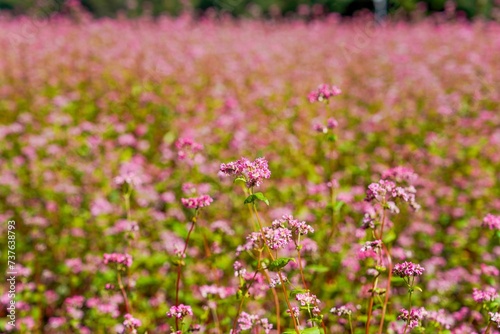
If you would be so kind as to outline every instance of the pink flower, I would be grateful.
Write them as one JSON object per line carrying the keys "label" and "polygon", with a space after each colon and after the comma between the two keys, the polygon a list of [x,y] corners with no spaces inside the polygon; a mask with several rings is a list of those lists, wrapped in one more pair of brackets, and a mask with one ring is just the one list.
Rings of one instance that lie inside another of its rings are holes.
{"label": "pink flower", "polygon": [[484,290],[482,290],[474,288],[473,291],[472,296],[475,302],[480,303],[494,301],[498,296],[498,294],[496,290],[492,287],[488,287]]}
{"label": "pink flower", "polygon": [[181,201],[184,206],[191,209],[196,209],[208,206],[213,202],[213,199],[208,195],[202,195],[202,196],[190,198],[182,198]]}
{"label": "pink flower", "polygon": [[126,314],[125,317],[123,324],[128,331],[128,333],[133,333],[133,334],[137,333],[136,329],[141,326],[141,321],[135,318],[130,314]]}
{"label": "pink flower", "polygon": [[483,226],[493,230],[500,230],[500,216],[496,216],[491,214],[488,214],[483,220]]}
{"label": "pink flower", "polygon": [[409,311],[403,308],[402,310],[401,308],[400,314],[398,317],[398,319],[406,321],[408,323],[408,327],[411,329],[419,326],[419,323],[425,315],[425,309],[422,308],[418,309],[413,309]]}
{"label": "pink flower", "polygon": [[316,90],[312,91],[308,94],[308,99],[311,103],[316,101],[321,102],[326,101],[332,97],[336,96],[340,94],[341,94],[341,90],[337,87],[335,86],[331,86],[331,87],[325,84],[320,84]]}
{"label": "pink flower", "polygon": [[132,257],[128,254],[114,253],[110,253],[112,254],[104,254],[103,259],[104,264],[114,263],[124,265],[129,268],[132,264]]}
{"label": "pink flower", "polygon": [[393,274],[398,276],[402,278],[405,277],[417,276],[421,276],[425,270],[425,269],[418,264],[415,264],[411,262],[406,262],[400,263],[395,265],[393,269]]}
{"label": "pink flower", "polygon": [[186,159],[189,155],[193,155],[198,152],[199,152],[203,149],[202,145],[194,141],[192,138],[188,137],[184,137],[180,138],[176,141],[175,146],[177,150],[177,154],[179,159],[182,160]]}
{"label": "pink flower", "polygon": [[263,179],[270,179],[271,173],[268,167],[268,163],[265,158],[261,157],[252,162],[245,158],[241,158],[235,162],[230,162],[226,164],[225,163],[221,164],[220,169],[221,172],[227,175],[234,175],[238,177],[243,177],[245,181],[248,188],[257,187],[261,185]]}
{"label": "pink flower", "polygon": [[169,312],[167,312],[167,317],[172,318],[182,319],[187,316],[189,315],[193,315],[192,309],[189,305],[180,304],[180,305],[171,307]]}

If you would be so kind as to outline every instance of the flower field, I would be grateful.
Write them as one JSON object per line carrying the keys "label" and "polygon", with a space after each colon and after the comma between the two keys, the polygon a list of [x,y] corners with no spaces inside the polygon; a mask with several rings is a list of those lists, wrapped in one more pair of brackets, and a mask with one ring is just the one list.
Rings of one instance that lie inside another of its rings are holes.
{"label": "flower field", "polygon": [[500,24],[484,22],[391,22],[381,25],[362,18],[341,22],[336,16],[315,22],[193,19],[184,17],[150,20],[54,18],[43,22],[26,18],[0,19],[0,236],[2,273],[15,272],[15,279],[0,286],[0,332],[30,333],[402,333],[459,334],[500,333],[500,113]]}

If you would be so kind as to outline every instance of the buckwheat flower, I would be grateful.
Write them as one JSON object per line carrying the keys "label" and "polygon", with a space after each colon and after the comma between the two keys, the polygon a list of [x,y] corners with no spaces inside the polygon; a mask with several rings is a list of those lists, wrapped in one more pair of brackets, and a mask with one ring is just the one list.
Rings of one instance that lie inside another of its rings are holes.
{"label": "buckwheat flower", "polygon": [[127,328],[127,333],[134,334],[138,333],[136,329],[142,325],[141,321],[135,318],[130,314],[125,314],[125,319],[123,323],[123,324],[126,330]]}
{"label": "buckwheat flower", "polygon": [[386,202],[387,196],[391,196],[392,193],[396,187],[396,185],[393,181],[381,180],[379,182],[370,184],[366,192],[366,196],[365,200],[369,202],[375,200],[379,202]]}
{"label": "buckwheat flower", "polygon": [[312,91],[308,94],[308,99],[311,103],[316,101],[321,102],[326,101],[332,97],[336,96],[340,94],[341,94],[341,90],[337,87],[335,86],[331,86],[331,87],[325,84],[320,84],[316,90]]}
{"label": "buckwheat flower", "polygon": [[500,216],[496,216],[491,214],[488,214],[483,220],[483,226],[486,227],[487,227],[492,230],[500,230]]}
{"label": "buckwheat flower", "polygon": [[398,319],[408,322],[408,326],[411,330],[412,329],[419,326],[419,323],[422,319],[424,315],[423,308],[419,309],[413,309],[409,311],[404,308],[400,310],[400,314],[398,317]]}
{"label": "buckwheat flower", "polygon": [[493,301],[499,296],[496,290],[492,287],[488,287],[484,290],[482,290],[474,288],[473,291],[472,296],[475,302],[480,303],[488,302]]}
{"label": "buckwheat flower", "polygon": [[104,264],[114,263],[123,265],[129,268],[132,264],[132,259],[131,255],[127,254],[116,253],[112,253],[110,254],[104,254],[103,259]]}
{"label": "buckwheat flower", "polygon": [[239,256],[243,251],[247,251],[255,249],[255,250],[260,249],[263,247],[262,233],[258,232],[252,232],[247,236],[246,240],[247,240],[245,244],[243,245],[239,245],[236,249],[236,255]]}
{"label": "buckwheat flower", "polygon": [[192,138],[188,137],[184,137],[180,138],[176,141],[175,146],[177,150],[178,157],[180,160],[184,160],[190,154],[194,154],[201,151],[204,147],[202,145],[194,141]]}
{"label": "buckwheat flower", "polygon": [[369,212],[365,213],[362,221],[362,225],[361,228],[366,230],[367,229],[374,229],[375,227],[375,223],[376,213],[374,212]]}
{"label": "buckwheat flower", "polygon": [[498,312],[494,313],[489,311],[490,321],[494,323],[500,328],[500,313]]}
{"label": "buckwheat flower", "polygon": [[167,312],[167,317],[172,318],[182,319],[189,315],[193,315],[192,309],[189,305],[179,304],[181,305],[171,307],[169,312]]}
{"label": "buckwheat flower", "polygon": [[238,325],[235,333],[240,333],[245,330],[250,330],[257,326],[261,326],[265,333],[269,334],[274,325],[270,324],[267,318],[260,319],[257,315],[251,315],[245,312],[242,312],[239,317],[237,321]]}
{"label": "buckwheat flower", "polygon": [[290,309],[287,309],[286,312],[287,313],[292,315],[293,315],[294,318],[298,318],[300,313],[300,311],[299,307],[294,306],[293,308],[292,306],[292,314],[291,314]]}
{"label": "buckwheat flower", "polygon": [[320,300],[313,294],[311,294],[308,290],[308,292],[296,294],[295,299],[299,302],[301,306],[317,306],[320,304]]}
{"label": "buckwheat flower", "polygon": [[326,133],[328,132],[328,128],[323,125],[318,123],[314,123],[313,126],[313,130],[316,132],[322,133]]}
{"label": "buckwheat flower", "polygon": [[246,273],[246,269],[244,269],[242,264],[238,261],[235,261],[233,265],[233,268],[235,272],[235,277],[243,277]]}
{"label": "buckwheat flower", "polygon": [[291,231],[294,236],[301,235],[306,235],[309,233],[313,233],[314,229],[304,221],[300,221],[296,219],[291,215],[283,215],[281,219],[275,220],[272,223],[272,227],[275,228],[281,227],[284,228],[288,227]]}
{"label": "buckwheat flower", "polygon": [[272,288],[274,288],[281,285],[281,280],[282,278],[283,282],[288,282],[288,278],[286,276],[282,275],[281,278],[277,275],[276,277],[272,278],[271,278],[269,286]]}
{"label": "buckwheat flower", "polygon": [[330,309],[330,313],[334,314],[340,317],[343,316],[348,316],[352,314],[352,310],[348,307],[345,305],[338,307],[332,307],[334,308]]}
{"label": "buckwheat flower", "polygon": [[241,331],[248,330],[252,329],[257,322],[259,321],[259,317],[256,315],[251,315],[245,312],[241,312],[239,316],[237,321],[238,325],[236,329],[236,333],[241,333]]}
{"label": "buckwheat flower", "polygon": [[327,127],[330,129],[334,129],[338,127],[338,122],[337,120],[333,118],[329,118],[327,121]]}
{"label": "buckwheat flower", "polygon": [[263,228],[263,232],[266,242],[266,243],[271,250],[281,249],[285,247],[292,239],[292,234],[290,230],[286,228],[279,227],[275,229],[267,227]]}
{"label": "buckwheat flower", "polygon": [[128,184],[134,186],[138,186],[142,184],[146,181],[144,175],[143,168],[140,164],[135,161],[131,161],[129,162],[123,163],[120,167],[119,175],[116,177],[114,179],[115,184],[118,185]]}
{"label": "buckwheat flower", "polygon": [[196,209],[208,206],[213,202],[213,199],[208,195],[202,195],[198,197],[188,198],[182,198],[181,201],[183,205],[187,208],[194,209]]}
{"label": "buckwheat flower", "polygon": [[399,166],[389,169],[382,173],[382,179],[390,179],[397,182],[407,182],[408,184],[412,184],[418,179],[418,175],[410,168],[408,168]]}
{"label": "buckwheat flower", "polygon": [[380,240],[377,240],[373,241],[369,241],[364,244],[361,248],[358,253],[358,259],[363,260],[367,258],[374,258],[374,260],[377,256],[377,250],[381,249],[382,241]]}
{"label": "buckwheat flower", "polygon": [[406,262],[400,263],[395,265],[393,269],[393,274],[398,276],[402,278],[407,277],[417,276],[421,276],[423,273],[425,269],[418,264],[415,264],[411,262]]}
{"label": "buckwheat flower", "polygon": [[231,162],[226,164],[221,164],[220,169],[221,172],[227,175],[233,175],[239,177],[243,177],[245,180],[247,188],[259,187],[261,184],[263,179],[270,179],[271,173],[268,167],[268,161],[263,158],[258,158],[252,162],[245,158],[241,158],[235,162]]}

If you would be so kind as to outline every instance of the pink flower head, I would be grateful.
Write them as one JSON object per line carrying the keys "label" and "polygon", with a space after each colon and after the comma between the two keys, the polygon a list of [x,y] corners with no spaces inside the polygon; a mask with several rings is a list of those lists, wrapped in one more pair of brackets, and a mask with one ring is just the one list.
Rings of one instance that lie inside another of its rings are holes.
{"label": "pink flower head", "polygon": [[189,154],[193,155],[198,152],[199,152],[203,149],[202,145],[194,141],[192,138],[188,137],[183,137],[181,138],[180,138],[176,141],[175,146],[177,150],[178,157],[180,160],[184,160]]}
{"label": "pink flower head", "polygon": [[134,186],[138,186],[144,183],[145,180],[143,174],[143,170],[142,166],[138,163],[134,161],[130,161],[122,164],[120,168],[119,175],[116,177],[114,179],[115,184],[119,185],[128,184]]}
{"label": "pink flower head", "polygon": [[425,269],[418,264],[415,264],[411,262],[406,262],[400,263],[395,265],[393,269],[393,274],[403,278],[403,277],[420,276],[422,275]]}
{"label": "pink flower head", "polygon": [[274,228],[265,227],[263,230],[264,236],[267,244],[271,250],[282,249],[292,240],[292,235],[291,231],[287,228],[280,227]]}
{"label": "pink flower head", "polygon": [[276,227],[288,227],[291,231],[294,236],[301,235],[306,235],[309,233],[313,233],[314,229],[308,224],[304,221],[300,221],[296,219],[291,215],[283,215],[281,219],[275,220],[272,223],[273,228]]}
{"label": "pink flower head", "polygon": [[252,162],[245,158],[241,158],[235,162],[230,162],[226,164],[225,163],[221,164],[220,169],[221,172],[227,175],[234,175],[238,177],[243,177],[245,181],[248,188],[257,187],[261,185],[263,179],[270,179],[271,173],[268,167],[268,163],[265,158],[261,157]]}
{"label": "pink flower head", "polygon": [[408,322],[408,327],[411,329],[419,326],[419,323],[425,315],[425,309],[422,308],[418,309],[413,309],[409,311],[403,308],[402,310],[401,308],[400,314],[398,317],[398,319]]}
{"label": "pink flower head", "polygon": [[[243,331],[250,330],[257,326],[263,327],[262,328],[266,334],[269,334],[274,325],[270,324],[267,318],[260,318],[256,315],[251,315],[245,312],[241,312],[240,316],[239,316],[237,321],[238,325],[236,329],[235,333],[240,333]],[[234,333],[231,331],[232,334]]]}
{"label": "pink flower head", "polygon": [[123,323],[124,327],[130,331],[128,332],[135,333],[137,332],[134,330],[141,326],[141,321],[135,318],[130,314],[125,314],[125,319]]}
{"label": "pink flower head", "polygon": [[104,254],[103,259],[104,264],[114,263],[123,265],[129,268],[132,264],[132,259],[131,255],[127,254],[116,253],[112,253],[110,254]]}
{"label": "pink flower head", "polygon": [[496,216],[491,214],[488,214],[483,220],[483,226],[493,230],[500,230],[500,216]]}
{"label": "pink flower head", "polygon": [[333,307],[330,311],[330,313],[334,314],[340,317],[343,316],[348,316],[352,314],[352,310],[350,306],[346,305],[342,305],[344,306],[337,307]]}
{"label": "pink flower head", "polygon": [[487,287],[486,289],[482,290],[474,288],[473,291],[472,296],[475,302],[480,303],[494,301],[497,297],[498,299],[498,294],[496,290],[492,287]]}
{"label": "pink flower head", "polygon": [[311,294],[308,290],[308,292],[296,294],[295,299],[299,302],[301,306],[317,306],[321,303],[319,299],[313,294]]}
{"label": "pink flower head", "polygon": [[415,180],[419,179],[418,178],[418,175],[412,170],[414,169],[399,166],[389,169],[382,173],[382,179],[387,179],[392,180],[396,182],[401,182],[405,181],[409,184],[413,184]]}
{"label": "pink flower head", "polygon": [[338,95],[341,94],[341,90],[338,87],[334,86],[329,87],[331,86],[324,84],[320,84],[316,90],[312,91],[308,94],[308,99],[310,103],[318,101],[319,102],[328,101],[330,98]]}
{"label": "pink flower head", "polygon": [[202,195],[198,197],[188,198],[182,198],[181,201],[184,206],[191,209],[196,209],[208,206],[213,202],[213,199],[208,195]]}
{"label": "pink flower head", "polygon": [[182,319],[189,315],[193,315],[192,309],[189,305],[179,304],[181,305],[171,307],[169,312],[167,312],[167,317],[172,318]]}

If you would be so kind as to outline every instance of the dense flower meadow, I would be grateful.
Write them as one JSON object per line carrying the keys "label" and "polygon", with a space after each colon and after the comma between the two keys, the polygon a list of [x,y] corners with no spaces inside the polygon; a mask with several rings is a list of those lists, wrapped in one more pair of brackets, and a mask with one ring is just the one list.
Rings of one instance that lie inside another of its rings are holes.
{"label": "dense flower meadow", "polygon": [[[6,273],[8,220],[15,220],[16,260],[15,323],[19,333],[432,333],[500,333],[500,56],[500,26],[494,23],[434,22],[377,24],[362,18],[342,23],[334,17],[319,21],[262,22],[180,18],[151,20],[91,20],[84,16],[77,19],[54,18],[45,22],[24,18],[0,20],[0,230],[2,250],[1,270]],[[7,282],[1,285],[0,332],[13,332]]]}

